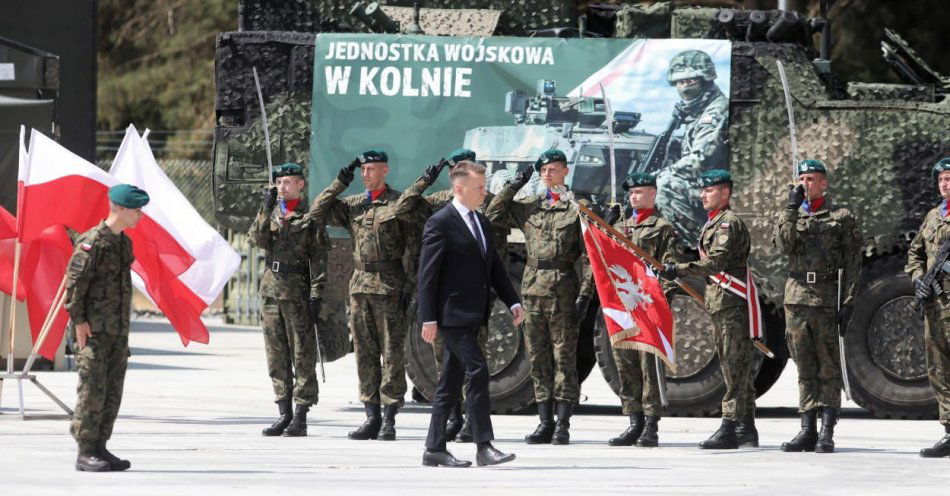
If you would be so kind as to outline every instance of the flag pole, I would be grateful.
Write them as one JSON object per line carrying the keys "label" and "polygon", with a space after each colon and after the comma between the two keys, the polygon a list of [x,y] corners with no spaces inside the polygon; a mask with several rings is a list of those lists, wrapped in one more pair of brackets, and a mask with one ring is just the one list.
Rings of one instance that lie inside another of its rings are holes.
{"label": "flag pole", "polygon": [[58,289],[37,339],[33,347],[30,355],[20,375],[22,377],[29,373],[42,345],[44,344],[49,332],[55,321],[55,316],[62,308],[65,302],[65,287],[68,279],[68,275],[64,275],[63,279]]}
{"label": "flag pole", "polygon": [[654,354],[656,376],[660,397],[661,404],[664,408],[668,406],[668,401],[666,393],[666,387],[665,366],[658,355]]}
{"label": "flag pole", "polygon": [[16,298],[18,286],[18,275],[21,256],[21,243],[18,239],[15,246],[12,292],[12,298],[9,321],[9,350],[7,360],[7,373],[12,375],[14,368],[13,364],[15,349],[15,344],[16,304]]}

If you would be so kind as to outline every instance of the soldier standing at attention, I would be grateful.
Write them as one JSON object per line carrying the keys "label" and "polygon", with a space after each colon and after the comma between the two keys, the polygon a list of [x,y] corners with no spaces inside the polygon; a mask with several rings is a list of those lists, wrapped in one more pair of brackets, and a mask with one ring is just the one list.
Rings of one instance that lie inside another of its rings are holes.
{"label": "soldier standing at attention", "polygon": [[[316,373],[317,347],[315,326],[320,312],[321,297],[327,280],[326,269],[329,243],[324,226],[312,219],[302,193],[306,185],[302,168],[298,164],[288,163],[275,168],[273,175],[276,185],[265,190],[262,206],[248,234],[255,245],[265,252],[265,265],[260,283],[265,350],[269,372],[280,416],[270,427],[263,429],[263,436],[307,436],[307,412],[318,400],[319,387]],[[291,417],[291,402],[297,404]]]}
{"label": "soldier standing at attention", "polygon": [[[629,417],[630,425],[622,434],[608,441],[609,446],[627,446],[658,447],[658,423],[663,413],[657,376],[656,360],[652,354],[634,349],[611,347],[620,382],[620,395],[623,414]],[[608,215],[607,222],[612,224],[632,242],[663,263],[677,263],[678,240],[674,226],[655,211],[656,181],[655,176],[644,173],[632,173],[624,182],[622,186],[627,193],[633,216],[616,223],[620,216],[620,205],[614,205]],[[664,280],[663,285],[668,301],[676,283]]]}
{"label": "soldier standing at attention", "polygon": [[742,219],[731,210],[730,205],[733,183],[728,171],[716,169],[702,173],[697,184],[702,188],[700,198],[709,218],[699,236],[700,260],[686,263],[665,264],[660,276],[671,280],[677,277],[692,276],[707,278],[705,290],[705,303],[714,325],[714,338],[726,390],[722,402],[722,425],[709,439],[699,443],[701,449],[735,449],[741,446],[758,446],[758,435],[754,423],[755,396],[754,381],[754,350],[750,336],[747,303],[745,299],[725,289],[708,277],[721,273],[745,281],[747,273],[747,262],[750,252],[750,235]]}
{"label": "soldier standing at attention", "polygon": [[946,435],[933,446],[920,450],[920,456],[930,458],[950,456],[950,283],[946,273],[942,274],[943,293],[935,297],[932,288],[922,283],[921,279],[932,265],[943,243],[950,239],[950,209],[950,156],[939,161],[931,170],[943,200],[938,206],[929,211],[910,246],[905,271],[912,277],[916,298],[925,302],[924,311],[926,356],[928,368],[928,376],[938,404],[940,422],[944,427]]}
{"label": "soldier standing at attention", "polygon": [[[513,201],[515,195],[528,181],[534,170],[530,167],[516,175],[492,201],[486,213],[487,217],[509,227],[523,229],[527,258],[522,284],[522,295],[526,312],[524,331],[540,422],[535,432],[525,437],[527,444],[569,444],[569,422],[573,408],[579,402],[579,384],[576,366],[579,326],[586,312],[593,288],[590,268],[584,245],[578,213],[569,201],[562,200],[557,191],[565,186],[565,179],[569,171],[565,154],[559,150],[552,149],[542,153],[534,166],[548,190],[544,195],[535,195],[519,201]],[[580,281],[574,265],[579,260],[582,268]],[[555,402],[557,413],[556,423],[554,419]]]}
{"label": "soldier standing at attention", "polygon": [[[790,355],[798,367],[799,400],[802,430],[790,441],[782,444],[781,449],[787,452],[813,451],[827,453],[834,452],[833,434],[840,407],[840,392],[843,384],[839,354],[838,331],[844,334],[850,319],[861,271],[862,237],[853,214],[846,209],[830,204],[825,196],[828,183],[826,166],[819,160],[803,160],[796,166],[800,184],[790,190],[785,210],[779,217],[773,239],[774,245],[788,257],[788,275],[785,288],[786,339]],[[840,313],[838,309],[838,269],[843,269]],[[817,418],[820,412],[822,421],[821,435],[817,429]]]}
{"label": "soldier standing at attention", "polygon": [[[431,193],[423,197],[422,193],[434,183],[441,171],[441,163],[428,167],[423,175],[405,191],[396,202],[396,216],[402,216],[414,212],[422,215],[425,219],[452,202],[454,195],[451,188]],[[473,437],[470,423],[463,415],[464,387],[462,395],[447,419],[446,441],[473,442]],[[507,237],[510,230],[495,223],[492,227],[494,231],[495,246],[500,258],[507,268],[508,257],[507,244]],[[476,161],[476,155],[474,151],[464,148],[453,150],[445,161],[450,169],[463,161]],[[437,334],[432,344],[435,357],[437,372],[441,376],[444,351],[444,344],[441,334]],[[483,327],[476,336],[481,349],[485,353],[489,332],[487,327]],[[480,210],[482,214],[494,197],[493,193],[487,192]],[[495,300],[493,292],[488,307],[493,309]]]}
{"label": "soldier standing at attention", "polygon": [[[359,380],[360,401],[364,403],[367,420],[357,429],[347,434],[350,439],[365,440],[370,439],[395,440],[395,416],[402,405],[407,388],[404,353],[406,333],[405,316],[415,285],[415,277],[408,277],[402,258],[412,246],[410,225],[402,217],[394,215],[394,205],[400,194],[387,186],[386,177],[389,170],[387,153],[370,149],[340,170],[336,179],[318,196],[310,210],[315,219],[325,219],[326,224],[346,228],[353,241],[354,270],[349,285],[349,319]],[[360,168],[366,192],[337,199],[352,181],[356,167]],[[385,408],[381,417],[381,403]]]}
{"label": "soldier standing at attention", "polygon": [[134,186],[120,183],[108,191],[110,211],[108,217],[97,226],[78,237],[67,268],[67,290],[65,307],[70,317],[78,348],[77,359],[78,381],[76,406],[69,430],[79,445],[75,467],[77,471],[107,472],[128,470],[131,465],[129,461],[120,459],[107,450],[106,443],[110,439],[120,406],[129,353],[128,338],[130,323],[132,288],[130,267],[134,259],[131,240],[123,231],[136,225],[142,216],[141,208],[149,202],[148,193]]}

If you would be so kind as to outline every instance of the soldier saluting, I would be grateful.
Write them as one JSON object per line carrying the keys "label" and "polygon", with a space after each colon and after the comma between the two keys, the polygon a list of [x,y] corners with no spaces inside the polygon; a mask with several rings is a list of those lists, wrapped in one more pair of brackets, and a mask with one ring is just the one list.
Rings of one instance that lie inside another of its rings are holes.
{"label": "soldier saluting", "polygon": [[743,220],[729,207],[733,186],[730,172],[714,168],[701,174],[698,184],[702,190],[700,198],[709,218],[699,236],[700,260],[686,263],[666,263],[660,275],[669,280],[683,276],[697,276],[706,278],[705,303],[714,325],[714,339],[726,390],[722,400],[722,425],[710,438],[700,443],[701,449],[735,449],[741,446],[758,446],[758,435],[754,423],[755,396],[753,343],[750,338],[747,301],[718,281],[747,281],[747,262],[750,252],[750,237]]}
{"label": "soldier saluting", "polygon": [[939,205],[928,212],[908,251],[908,261],[905,271],[912,277],[916,299],[924,302],[925,340],[928,375],[938,403],[940,423],[944,426],[946,435],[933,446],[920,450],[920,456],[929,458],[950,456],[950,282],[944,272],[939,279],[945,291],[935,297],[933,289],[922,281],[926,272],[932,269],[941,246],[950,239],[950,176],[950,156],[937,162],[931,171],[943,200]]}
{"label": "soldier saluting", "polygon": [[[655,358],[649,353],[633,349],[612,347],[613,358],[617,366],[620,383],[620,395],[623,414],[629,416],[630,425],[622,434],[607,441],[610,446],[625,446],[656,447],[658,443],[658,423],[663,413]],[[633,216],[616,223],[620,216],[619,204],[612,208],[606,220],[617,228],[634,244],[656,259],[664,263],[677,263],[678,239],[673,225],[659,215],[655,208],[657,189],[655,176],[644,173],[633,173],[627,177],[622,186],[627,193]],[[670,281],[664,281],[663,286],[668,299],[675,285]]]}
{"label": "soldier saluting", "polygon": [[[843,383],[839,352],[838,332],[844,333],[849,322],[860,277],[862,238],[854,215],[846,209],[831,204],[825,196],[828,183],[826,166],[819,160],[803,160],[796,166],[800,185],[790,189],[786,210],[779,215],[773,241],[778,250],[788,256],[788,274],[785,289],[786,340],[790,354],[798,368],[799,400],[802,430],[790,441],[782,444],[781,449],[787,452],[815,451],[825,453],[834,452],[833,434],[840,407],[840,393]],[[821,434],[816,430],[819,413],[822,420]],[[841,311],[837,310],[840,283]],[[843,275],[839,282],[839,269]]]}
{"label": "soldier saluting", "polygon": [[[307,436],[307,412],[318,400],[319,387],[316,373],[317,345],[315,326],[319,315],[321,299],[327,278],[326,269],[329,244],[325,228],[308,214],[308,207],[302,193],[306,185],[301,167],[293,162],[275,168],[273,175],[276,185],[265,190],[262,206],[249,232],[253,243],[265,252],[265,265],[260,283],[260,293],[262,300],[262,323],[267,364],[280,416],[272,425],[261,432],[265,436]],[[291,415],[291,403],[297,405]]]}
{"label": "soldier saluting", "polygon": [[120,406],[129,353],[128,338],[130,323],[132,288],[130,267],[134,259],[131,240],[123,231],[136,225],[142,216],[141,208],[150,201],[145,191],[128,184],[112,186],[108,192],[110,211],[108,217],[97,226],[79,236],[68,264],[65,307],[70,317],[78,348],[77,359],[78,380],[76,406],[69,430],[78,444],[78,455],[75,466],[76,470],[102,472],[128,470],[131,465],[129,461],[120,459],[107,450],[106,443],[110,439]]}
{"label": "soldier saluting", "polygon": [[[579,398],[579,384],[576,366],[579,325],[586,311],[593,289],[591,274],[577,210],[570,202],[561,199],[557,191],[564,186],[568,171],[566,155],[561,150],[552,149],[543,152],[534,165],[521,172],[498,193],[487,209],[487,217],[509,227],[522,229],[525,236],[527,259],[522,282],[522,295],[526,312],[524,335],[531,366],[531,375],[541,423],[534,432],[525,437],[528,444],[568,444],[571,413]],[[544,195],[532,195],[520,201],[513,201],[516,194],[528,181],[534,170],[538,171],[547,189]],[[582,268],[580,281],[574,264],[580,260]],[[557,421],[553,420],[556,401]]]}
{"label": "soldier saluting", "polygon": [[[326,224],[346,228],[353,241],[354,270],[349,285],[349,318],[359,381],[359,400],[364,403],[367,419],[362,426],[348,434],[349,439],[365,440],[370,439],[395,440],[395,416],[402,405],[407,388],[404,353],[406,333],[405,317],[409,297],[415,289],[415,276],[406,272],[403,260],[412,243],[409,226],[401,217],[394,215],[394,205],[400,194],[389,187],[385,180],[389,170],[387,153],[368,149],[348,165],[341,168],[337,177],[317,198],[311,208],[311,214],[317,219],[325,220]],[[337,199],[353,180],[355,168],[360,168],[366,192]],[[381,404],[386,411],[381,417]]]}

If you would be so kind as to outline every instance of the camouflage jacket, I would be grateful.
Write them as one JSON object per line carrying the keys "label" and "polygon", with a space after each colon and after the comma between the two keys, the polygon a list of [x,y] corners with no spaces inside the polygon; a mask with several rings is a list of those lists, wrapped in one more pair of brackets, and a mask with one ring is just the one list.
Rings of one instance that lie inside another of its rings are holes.
{"label": "camouflage jacket", "polygon": [[745,280],[751,242],[749,232],[743,221],[727,206],[706,223],[701,232],[699,248],[701,253],[701,260],[676,264],[679,275],[704,277],[706,283],[705,294],[705,302],[709,312],[714,313],[729,308],[746,304],[744,299],[722,288],[718,284],[711,281],[708,276],[724,271],[737,278]]}
{"label": "camouflage jacket", "polygon": [[826,201],[819,210],[811,214],[802,209],[786,210],[779,214],[772,242],[779,251],[788,256],[788,275],[785,287],[784,304],[833,307],[837,305],[837,270],[843,268],[842,304],[853,304],[860,277],[863,239],[854,216],[846,209],[831,205]]}
{"label": "camouflage jacket", "polygon": [[[513,200],[518,190],[509,182],[494,198],[484,214],[501,228],[517,228],[523,230],[528,261],[522,280],[522,294],[529,296],[582,295],[590,298],[593,293],[592,275],[582,235],[578,211],[567,200],[559,200],[552,205],[545,195],[534,195],[518,201]],[[561,268],[532,268],[532,261],[569,265],[571,269]],[[574,265],[580,261],[581,269],[580,281]]]}
{"label": "camouflage jacket", "polygon": [[[396,203],[395,210],[395,216],[403,216],[411,214],[420,215],[427,218],[453,201],[454,195],[451,189],[442,190],[428,194],[423,197],[422,194],[428,186],[423,179],[419,179],[405,190]],[[510,229],[489,219],[492,223],[492,228],[494,232],[496,250],[503,261],[508,261],[507,240]],[[484,214],[495,195],[488,191],[486,197],[479,211]]]}
{"label": "camouflage jacket", "polygon": [[[635,217],[632,217],[618,221],[614,226],[635,245],[641,248],[661,263],[676,263],[682,259],[681,252],[681,244],[678,240],[676,230],[670,222],[659,216],[655,210],[651,215],[638,224]],[[679,286],[675,282],[667,280],[660,281],[668,300],[672,291]]]}
{"label": "camouflage jacket", "polygon": [[67,268],[67,292],[65,306],[73,325],[89,323],[93,333],[102,332],[115,335],[129,335],[132,288],[130,267],[134,259],[131,240],[125,233],[115,234],[102,222],[96,227],[78,237]]}
{"label": "camouflage jacket", "polygon": [[[336,198],[348,187],[336,178],[316,199],[310,209],[310,215],[328,225],[346,228],[354,242],[353,257],[355,264],[349,287],[350,294],[398,295],[403,292],[413,292],[415,287],[415,268],[418,260],[413,260],[418,251],[415,233],[420,230],[412,223],[418,223],[413,216],[397,216],[394,207],[401,194],[386,186],[386,191],[370,203],[365,193],[351,195],[340,199]],[[400,263],[397,268],[374,271],[360,270],[359,264]]]}
{"label": "camouflage jacket", "polygon": [[[262,206],[248,234],[255,245],[264,250],[266,256],[272,263],[263,267],[260,282],[260,296],[284,300],[303,298],[319,299],[324,291],[327,279],[327,257],[330,246],[324,225],[309,215],[306,203],[302,198],[294,211],[282,219],[279,218],[279,206],[272,212],[265,212]],[[301,267],[309,267],[309,274],[289,271],[281,273],[279,264],[295,265]],[[279,271],[275,274],[272,269],[275,264]]]}
{"label": "camouflage jacket", "polygon": [[726,162],[725,131],[728,127],[728,118],[729,100],[718,87],[713,86],[713,90],[707,90],[701,96],[705,101],[700,112],[694,115],[687,112],[684,122],[684,133],[680,158],[669,167],[671,172],[683,177],[698,177],[702,171],[710,169],[724,167]]}
{"label": "camouflage jacket", "polygon": [[[950,219],[943,214],[943,204],[929,211],[925,217],[918,233],[912,241],[908,250],[908,261],[904,271],[909,274],[912,279],[922,278],[930,266],[932,266],[943,242],[950,239]],[[945,305],[950,299],[950,278],[944,277],[943,284],[945,291],[940,298]]]}

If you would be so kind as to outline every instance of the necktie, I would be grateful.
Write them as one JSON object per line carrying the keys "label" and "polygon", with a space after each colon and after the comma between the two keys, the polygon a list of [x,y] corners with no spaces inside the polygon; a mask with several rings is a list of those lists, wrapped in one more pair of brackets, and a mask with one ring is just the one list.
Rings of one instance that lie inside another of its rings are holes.
{"label": "necktie", "polygon": [[486,249],[475,215],[475,211],[470,211],[468,214],[470,221],[476,240],[481,252],[481,253],[484,258]]}

